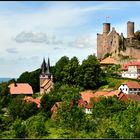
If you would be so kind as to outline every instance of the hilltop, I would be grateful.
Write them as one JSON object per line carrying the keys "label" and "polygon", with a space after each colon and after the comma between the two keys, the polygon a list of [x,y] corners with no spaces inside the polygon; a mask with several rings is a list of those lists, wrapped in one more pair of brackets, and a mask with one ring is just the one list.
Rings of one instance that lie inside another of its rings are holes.
{"label": "hilltop", "polygon": [[111,24],[109,23],[103,23],[103,33],[101,34],[98,33],[97,36],[97,55],[98,59],[103,59],[106,54],[110,55],[115,59],[121,62],[121,61],[128,60],[128,61],[133,60],[140,60],[140,31],[138,31],[134,32],[134,22],[128,21],[127,24],[127,35],[126,39],[123,35],[123,33],[119,34],[115,29],[113,26],[111,32],[110,30]]}

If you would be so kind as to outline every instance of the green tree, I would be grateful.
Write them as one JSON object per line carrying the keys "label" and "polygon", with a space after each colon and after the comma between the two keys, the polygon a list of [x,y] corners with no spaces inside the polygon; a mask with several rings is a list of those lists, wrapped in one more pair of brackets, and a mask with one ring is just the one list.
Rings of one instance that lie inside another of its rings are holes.
{"label": "green tree", "polygon": [[140,41],[140,30],[139,30],[135,32],[135,36],[138,41]]}
{"label": "green tree", "polygon": [[15,132],[15,137],[18,138],[25,138],[26,136],[26,126],[25,122],[20,119],[16,119],[12,125],[12,128]]}
{"label": "green tree", "polygon": [[105,80],[105,78],[102,78],[105,76],[103,72],[100,67],[100,64],[96,57],[97,56],[91,55],[90,54],[86,60],[83,60],[82,65],[80,66],[78,71],[79,75],[77,78],[77,84],[78,82],[80,86],[85,88],[86,89],[93,89],[99,87]]}
{"label": "green tree", "polygon": [[39,114],[38,115],[30,117],[30,118],[26,120],[26,131],[29,138],[38,138],[42,136],[47,134],[46,128],[45,127],[45,123],[44,122],[46,119],[43,115]]}
{"label": "green tree", "polygon": [[110,98],[101,97],[99,102],[94,102],[93,108],[93,112],[92,114],[95,118],[99,117],[98,118],[108,117],[107,118],[113,115],[114,114],[120,112],[118,111],[122,111],[126,109],[127,108],[127,104],[126,103],[122,101],[117,99],[117,97],[108,97]]}
{"label": "green tree", "polygon": [[57,114],[57,120],[62,128],[63,128],[67,131],[70,131],[71,135],[69,136],[73,137],[76,137],[77,132],[81,130],[82,130],[82,125],[85,120],[85,114],[83,110],[76,105],[72,105],[71,103],[67,102],[62,102],[61,105],[62,106],[58,109]]}
{"label": "green tree", "polygon": [[30,72],[26,72],[22,73],[18,79],[17,78],[17,82],[22,83],[28,83],[32,86],[34,93],[37,92],[39,92],[40,88],[39,85],[40,87],[39,82],[39,78],[41,71],[42,70],[38,69],[37,70]]}
{"label": "green tree", "polygon": [[24,120],[28,118],[33,115],[35,115],[38,111],[37,105],[34,103],[30,103],[30,102],[28,103],[24,102],[24,98],[23,98],[24,96],[22,95],[17,96],[15,99],[14,97],[10,103],[9,103],[8,107],[9,113],[13,119],[20,118],[24,119]]}
{"label": "green tree", "polygon": [[68,101],[69,102],[73,101],[75,104],[77,100],[78,101],[80,98],[80,94],[81,88],[75,86],[63,85],[62,85],[59,90],[60,91],[58,91],[61,97],[62,102],[63,101]]}
{"label": "green tree", "polygon": [[1,108],[6,107],[9,102],[11,98],[9,91],[8,84],[7,82],[3,82],[5,83],[1,83],[0,86],[0,104]]}
{"label": "green tree", "polygon": [[52,106],[56,103],[55,102],[59,101],[59,97],[55,96],[51,93],[52,94],[44,94],[42,98],[41,99],[41,109],[47,113],[49,117],[51,114],[51,110]]}
{"label": "green tree", "polygon": [[78,75],[77,70],[79,66],[79,62],[77,58],[75,57],[73,57],[69,62],[68,64],[64,66],[62,73],[63,73],[63,79],[62,80],[64,84],[75,85],[79,84],[75,82],[77,81],[76,80]]}
{"label": "green tree", "polygon": [[60,84],[63,78],[64,77],[62,72],[64,67],[65,67],[65,64],[66,66],[69,62],[69,58],[66,56],[64,56],[60,58],[56,64],[54,70],[54,82],[60,82]]}

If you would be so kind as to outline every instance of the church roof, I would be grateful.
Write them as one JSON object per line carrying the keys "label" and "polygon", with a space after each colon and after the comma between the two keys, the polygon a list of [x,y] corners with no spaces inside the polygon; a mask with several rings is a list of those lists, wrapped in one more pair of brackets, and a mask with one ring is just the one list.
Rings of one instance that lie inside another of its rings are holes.
{"label": "church roof", "polygon": [[48,61],[47,70],[47,74],[50,74],[50,61],[48,57]]}
{"label": "church roof", "polygon": [[41,66],[42,74],[46,74],[45,73],[47,69],[45,58],[44,58]]}
{"label": "church roof", "polygon": [[47,65],[44,57],[41,67],[42,73],[43,74],[50,74],[50,61],[48,57],[48,61]]}

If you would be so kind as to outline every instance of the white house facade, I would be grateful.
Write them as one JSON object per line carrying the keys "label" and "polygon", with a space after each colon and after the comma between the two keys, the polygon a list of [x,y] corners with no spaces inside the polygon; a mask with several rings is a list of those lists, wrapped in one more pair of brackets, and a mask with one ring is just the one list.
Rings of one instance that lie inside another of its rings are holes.
{"label": "white house facade", "polygon": [[119,90],[126,94],[139,94],[140,92],[140,86],[137,82],[131,81],[133,82],[127,82],[120,85],[118,89]]}
{"label": "white house facade", "polygon": [[129,62],[131,63],[124,64],[122,70],[121,76],[124,78],[129,78],[138,79],[140,76],[140,62]]}
{"label": "white house facade", "polygon": [[90,108],[85,108],[84,111],[86,114],[92,114],[92,109]]}
{"label": "white house facade", "polygon": [[137,79],[140,75],[140,70],[136,67],[138,66],[128,66],[128,70],[127,71],[123,71],[122,73],[122,77],[125,78],[130,78]]}

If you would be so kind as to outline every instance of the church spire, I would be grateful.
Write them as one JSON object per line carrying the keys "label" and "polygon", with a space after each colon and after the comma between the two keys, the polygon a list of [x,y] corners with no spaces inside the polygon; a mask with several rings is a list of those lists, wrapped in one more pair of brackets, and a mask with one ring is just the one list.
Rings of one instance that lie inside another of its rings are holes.
{"label": "church spire", "polygon": [[43,61],[41,66],[42,74],[45,74],[47,68],[46,65],[45,58],[43,58]]}
{"label": "church spire", "polygon": [[48,56],[48,61],[47,70],[47,74],[50,74],[50,61]]}

